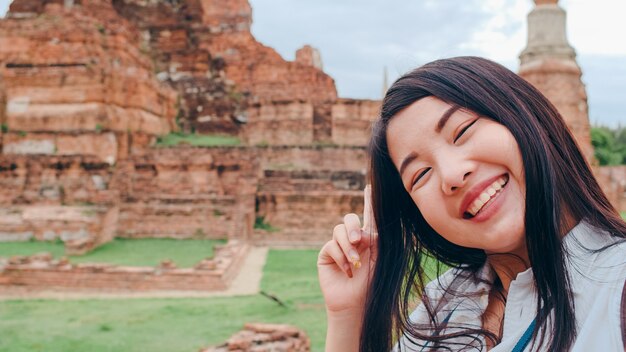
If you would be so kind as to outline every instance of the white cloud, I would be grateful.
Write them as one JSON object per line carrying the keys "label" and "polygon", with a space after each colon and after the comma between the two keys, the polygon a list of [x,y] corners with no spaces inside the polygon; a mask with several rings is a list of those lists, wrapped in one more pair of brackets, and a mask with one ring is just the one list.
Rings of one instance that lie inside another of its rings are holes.
{"label": "white cloud", "polygon": [[626,56],[626,21],[624,21],[624,15],[626,12],[626,1],[620,0],[563,0],[561,6],[565,8],[567,12],[567,24],[568,38],[579,54],[596,55],[621,56]]}
{"label": "white cloud", "polygon": [[510,69],[515,70],[517,65],[517,57],[526,45],[527,29],[526,17],[532,6],[531,1],[507,0],[484,0],[482,8],[484,12],[492,14],[489,19],[481,23],[476,23],[479,29],[468,42],[462,44],[462,48],[468,50],[477,50],[481,55],[508,65]]}

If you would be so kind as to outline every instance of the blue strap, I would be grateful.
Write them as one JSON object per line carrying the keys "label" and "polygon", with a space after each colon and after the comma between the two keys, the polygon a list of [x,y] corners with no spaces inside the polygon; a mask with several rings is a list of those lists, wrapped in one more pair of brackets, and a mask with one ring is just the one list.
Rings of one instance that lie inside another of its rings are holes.
{"label": "blue strap", "polygon": [[[536,323],[536,318],[531,322],[526,330],[520,338],[514,347],[512,352],[523,352],[529,343],[532,337]],[[458,307],[460,302],[454,309],[450,311],[448,315],[446,316],[442,322],[444,324],[448,322],[454,312]],[[420,351],[424,351],[425,348],[429,346],[430,341],[428,341],[422,348]]]}
{"label": "blue strap", "polygon": [[[447,324],[449,321],[451,317],[454,312],[459,306],[461,302],[459,302],[449,313],[444,319],[442,322],[443,324]],[[423,352],[425,348],[429,345],[431,341],[427,341],[426,345],[425,343],[424,345],[420,351],[421,352]],[[432,336],[436,336],[438,334],[436,334]]]}
{"label": "blue strap", "polygon": [[536,324],[536,317],[530,324],[513,349],[512,352],[522,352],[526,348],[530,341]]}

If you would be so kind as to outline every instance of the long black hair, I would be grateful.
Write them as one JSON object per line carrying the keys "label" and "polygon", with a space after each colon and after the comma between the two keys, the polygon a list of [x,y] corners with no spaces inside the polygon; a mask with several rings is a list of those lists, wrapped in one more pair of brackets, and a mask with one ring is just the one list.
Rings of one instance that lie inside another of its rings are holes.
{"label": "long black hair", "polygon": [[[500,337],[483,329],[464,328],[451,334],[427,334],[410,323],[409,312],[414,297],[425,297],[426,276],[421,263],[427,254],[442,263],[474,274],[485,265],[486,255],[483,250],[461,247],[446,240],[430,227],[402,185],[400,176],[389,155],[386,136],[388,123],[399,112],[418,100],[430,96],[457,105],[500,123],[510,131],[518,144],[523,162],[526,186],[525,209],[525,236],[528,253],[537,288],[537,322],[533,337],[542,329],[538,346],[546,341],[550,351],[565,351],[571,346],[576,336],[574,307],[561,237],[567,231],[565,214],[578,221],[584,219],[591,225],[618,238],[626,238],[626,225],[602,191],[558,111],[536,88],[503,66],[488,60],[476,57],[459,57],[431,62],[402,76],[390,87],[382,103],[381,116],[374,124],[369,147],[374,218],[378,229],[378,256],[367,298],[359,351],[377,352],[390,350],[395,338],[404,333],[429,342],[428,348],[460,350],[445,344],[446,340],[460,336],[476,337],[482,334],[496,345]],[[426,306],[433,331],[443,331],[447,323],[436,320],[434,308]],[[553,324],[545,324],[550,313],[554,316]]]}

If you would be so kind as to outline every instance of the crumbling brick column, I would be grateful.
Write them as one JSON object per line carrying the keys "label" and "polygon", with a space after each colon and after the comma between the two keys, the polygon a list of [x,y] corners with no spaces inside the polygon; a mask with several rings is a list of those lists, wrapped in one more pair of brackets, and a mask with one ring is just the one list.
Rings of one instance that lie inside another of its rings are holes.
{"label": "crumbling brick column", "polygon": [[576,61],[576,53],[567,41],[566,30],[566,13],[558,4],[558,0],[535,0],[536,6],[528,15],[528,41],[527,46],[520,55],[520,65],[519,74],[542,92],[556,107],[562,116],[588,161],[593,161],[593,149],[591,143],[587,98],[585,87],[581,80],[582,72]]}

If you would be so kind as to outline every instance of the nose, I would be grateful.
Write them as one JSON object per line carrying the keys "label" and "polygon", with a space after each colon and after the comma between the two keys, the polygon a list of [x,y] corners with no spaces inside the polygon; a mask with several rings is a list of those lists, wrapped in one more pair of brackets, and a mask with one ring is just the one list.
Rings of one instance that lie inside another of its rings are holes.
{"label": "nose", "polygon": [[456,163],[455,165],[448,165],[448,167],[440,168],[441,180],[441,185],[443,193],[447,195],[452,195],[456,193],[458,189],[462,188],[466,185],[468,177],[470,176],[473,171],[471,165],[467,164]]}

